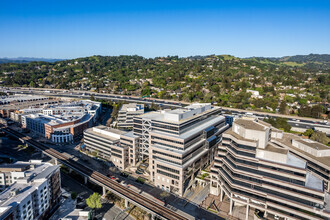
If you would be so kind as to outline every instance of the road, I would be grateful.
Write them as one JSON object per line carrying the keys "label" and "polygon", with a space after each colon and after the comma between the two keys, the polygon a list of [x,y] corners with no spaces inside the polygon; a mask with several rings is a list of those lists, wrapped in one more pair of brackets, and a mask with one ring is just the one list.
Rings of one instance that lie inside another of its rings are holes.
{"label": "road", "polygon": [[[104,93],[100,93],[85,91],[73,90],[55,89],[33,88],[27,88],[19,87],[15,88],[12,87],[8,88],[0,88],[0,91],[4,92],[9,91],[18,94],[30,94],[48,96],[77,98],[88,99],[93,95],[95,98],[100,99],[119,101],[135,102],[149,104],[153,103],[161,106],[168,107],[179,107],[191,104],[187,102],[152,98],[143,98],[135,96],[121,95],[112,94]],[[251,113],[259,117],[278,117],[287,118],[290,120],[303,122],[311,124],[309,126],[315,125],[316,122],[318,127],[323,125],[330,130],[330,124],[328,119],[325,123],[322,119],[307,118],[289,115],[285,115],[272,113],[267,113],[249,110],[245,110],[232,108],[228,107],[220,107],[225,111],[231,112],[233,114],[242,114]]]}

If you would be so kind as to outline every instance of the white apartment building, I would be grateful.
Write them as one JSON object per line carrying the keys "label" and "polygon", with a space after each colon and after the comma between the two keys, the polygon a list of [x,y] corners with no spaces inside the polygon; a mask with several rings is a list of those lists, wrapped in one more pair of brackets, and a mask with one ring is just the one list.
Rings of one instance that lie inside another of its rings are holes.
{"label": "white apartment building", "polygon": [[[61,191],[60,175],[59,166],[54,166],[49,163],[44,163],[40,160],[31,160],[28,162],[18,162],[14,164],[4,165],[0,167],[2,182],[4,177],[13,183],[5,189],[0,195],[0,219],[15,219],[19,220],[46,219],[48,214],[54,206],[55,207],[60,201]],[[5,177],[9,176],[9,178]]]}

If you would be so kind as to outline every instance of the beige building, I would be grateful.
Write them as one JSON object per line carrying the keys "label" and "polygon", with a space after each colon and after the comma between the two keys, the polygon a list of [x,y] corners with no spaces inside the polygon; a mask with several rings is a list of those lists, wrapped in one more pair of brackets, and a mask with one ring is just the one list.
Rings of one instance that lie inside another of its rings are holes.
{"label": "beige building", "polygon": [[105,159],[112,162],[116,167],[120,169],[125,169],[131,163],[134,167],[138,161],[137,150],[139,141],[139,137],[134,135],[133,132],[127,132],[116,129],[109,128],[104,126],[98,126],[85,130],[84,135],[84,143],[87,151]]}
{"label": "beige building", "polygon": [[[250,208],[258,210],[262,213],[264,218],[271,219],[326,219],[330,218],[329,174],[330,166],[330,160],[329,147],[312,141],[302,139],[298,136],[284,133],[272,127],[263,121],[238,119],[234,121],[232,128],[223,133],[223,137],[222,142],[218,149],[211,172],[211,186],[210,190],[212,194],[219,195],[221,202],[226,196],[230,201],[230,205],[229,214],[233,214],[233,207],[245,206],[248,214]],[[248,216],[246,213],[246,220]]]}
{"label": "beige building", "polygon": [[134,117],[139,115],[144,114],[144,104],[130,103],[128,104],[123,104],[118,114],[118,127],[128,129],[133,127],[133,119]]}
{"label": "beige building", "polygon": [[149,159],[150,180],[158,187],[177,194],[181,196],[193,185],[196,176],[199,171],[210,164],[213,160],[215,151],[220,140],[222,132],[226,129],[224,116],[219,116],[220,108],[212,106],[209,104],[200,104],[196,103],[186,107],[173,110],[166,110],[147,113],[134,118],[134,134],[141,137],[140,139],[139,152],[140,160],[147,158]]}

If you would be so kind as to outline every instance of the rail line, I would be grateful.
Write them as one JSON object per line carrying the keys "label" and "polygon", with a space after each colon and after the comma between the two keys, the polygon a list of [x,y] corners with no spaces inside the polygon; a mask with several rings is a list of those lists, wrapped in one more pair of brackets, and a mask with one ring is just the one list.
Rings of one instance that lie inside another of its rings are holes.
{"label": "rail line", "polygon": [[150,210],[160,217],[167,219],[174,220],[186,220],[188,219],[151,200],[125,187],[113,180],[104,175],[85,166],[77,162],[57,151],[38,142],[34,140],[30,137],[22,134],[8,127],[3,129],[4,131],[21,139],[35,147],[38,148],[46,153],[59,160],[64,164],[66,164],[92,179],[95,181],[100,183],[108,187],[112,190],[116,192],[137,204]]}

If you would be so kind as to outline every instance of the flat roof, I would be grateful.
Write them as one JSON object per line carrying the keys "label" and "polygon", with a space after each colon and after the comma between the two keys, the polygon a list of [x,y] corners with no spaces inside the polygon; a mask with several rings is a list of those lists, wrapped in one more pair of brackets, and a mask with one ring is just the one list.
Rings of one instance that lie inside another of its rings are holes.
{"label": "flat roof", "polygon": [[243,127],[247,129],[262,131],[265,131],[268,126],[265,124],[258,122],[260,121],[248,120],[240,119],[236,119],[234,122],[234,123]]}
{"label": "flat roof", "polygon": [[217,109],[220,109],[220,107],[216,106],[211,106],[211,108],[200,113],[194,115],[190,117],[185,118],[178,121],[176,120],[169,120],[167,116],[166,118],[166,113],[169,113],[178,114],[182,111],[189,111],[189,110],[182,108],[177,109],[173,110],[169,110],[155,111],[146,113],[139,116],[138,117],[145,119],[153,120],[167,123],[176,124],[180,124],[185,122],[191,119],[202,115],[213,111]]}
{"label": "flat roof", "polygon": [[234,137],[239,140],[250,142],[254,143],[258,142],[255,140],[247,139],[241,136],[233,131],[231,127],[230,129],[226,130],[223,134],[228,134]]}
{"label": "flat roof", "polygon": [[295,140],[298,142],[306,145],[312,148],[319,150],[330,150],[330,147],[327,146],[318,142],[310,140],[311,139],[297,139],[299,140]]}
{"label": "flat roof", "polygon": [[295,153],[304,155],[307,159],[311,159],[315,162],[318,162],[328,167],[326,168],[329,169],[330,169],[330,156],[320,157],[315,157],[315,156],[304,151],[292,145],[292,140],[299,140],[302,138],[296,135],[287,133],[283,133],[283,137],[280,139],[275,138],[272,140],[275,140],[281,143],[285,146],[294,151],[296,151]]}
{"label": "flat roof", "polygon": [[273,146],[272,144],[268,144],[265,148],[264,150],[276,153],[285,154],[289,153],[288,152],[288,149],[281,148]]}

